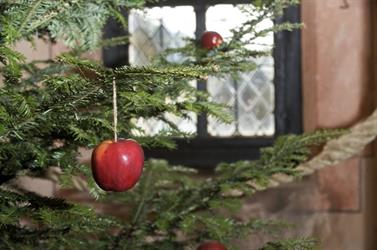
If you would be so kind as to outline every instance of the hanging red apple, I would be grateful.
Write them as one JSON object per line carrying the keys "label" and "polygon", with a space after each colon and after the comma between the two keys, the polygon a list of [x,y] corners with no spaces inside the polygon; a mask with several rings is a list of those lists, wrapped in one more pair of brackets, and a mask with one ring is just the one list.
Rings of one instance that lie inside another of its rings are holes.
{"label": "hanging red apple", "polygon": [[209,241],[211,242],[207,242],[200,245],[197,249],[198,250],[227,250],[225,246],[222,244],[216,241]]}
{"label": "hanging red apple", "polygon": [[201,45],[202,47],[207,49],[210,50],[221,45],[223,43],[223,39],[221,35],[219,33],[212,31],[207,31],[203,33],[201,37]]}
{"label": "hanging red apple", "polygon": [[117,141],[106,140],[99,144],[93,151],[91,160],[93,176],[96,182],[103,190],[120,192],[125,191],[133,187],[138,181],[142,173],[144,162],[144,155],[142,147],[135,141],[130,139],[125,140],[121,139]]}

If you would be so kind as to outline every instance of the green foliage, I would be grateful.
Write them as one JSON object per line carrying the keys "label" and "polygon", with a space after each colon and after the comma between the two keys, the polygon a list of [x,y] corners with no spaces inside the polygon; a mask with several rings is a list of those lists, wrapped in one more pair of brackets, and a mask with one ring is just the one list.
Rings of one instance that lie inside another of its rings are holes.
{"label": "green foliage", "polygon": [[315,240],[308,238],[302,238],[298,239],[292,239],[277,241],[268,243],[263,247],[259,250],[315,250],[320,248],[318,248],[318,244]]}
{"label": "green foliage", "polygon": [[134,0],[130,1],[124,0],[114,0],[110,1],[100,0],[75,0],[63,1],[21,0],[14,1],[4,0],[2,3],[2,12],[0,18],[2,25],[2,39],[7,44],[11,44],[18,40],[26,38],[31,40],[36,33],[43,34],[47,33],[52,39],[62,39],[70,47],[85,50],[92,49],[96,47],[100,41],[102,27],[110,16],[114,16],[120,21],[124,22],[121,12],[123,10],[140,7],[144,4],[144,0]]}
{"label": "green foliage", "polygon": [[5,46],[0,45],[0,62],[3,66],[1,70],[2,75],[6,82],[18,83],[19,79],[21,76],[21,66],[20,66],[24,61],[24,56],[18,52],[15,51]]}
{"label": "green foliage", "polygon": [[[247,45],[273,31],[291,30],[301,25],[284,23],[262,30],[254,29],[259,22],[280,16],[286,7],[297,2],[292,0],[251,1],[252,5],[244,10],[249,16],[249,20],[240,27],[232,31],[232,35],[219,48],[209,51],[200,48],[192,39],[182,48],[167,50],[150,65],[142,67],[128,66],[110,69],[97,62],[81,58],[83,52],[97,48],[111,46],[129,41],[128,36],[101,41],[101,30],[106,20],[111,16],[124,25],[128,24],[121,12],[134,8],[142,7],[144,0],[78,0],[56,1],[26,0],[3,0],[0,6],[0,68],[3,84],[0,90],[0,249],[7,249],[174,249],[194,248],[201,242],[208,239],[218,240],[230,247],[233,239],[245,237],[251,232],[278,233],[287,224],[268,220],[256,219],[241,221],[227,215],[237,213],[245,195],[251,195],[257,191],[256,184],[260,187],[266,187],[274,174],[301,175],[295,167],[310,157],[310,147],[324,142],[339,135],[339,131],[322,131],[306,135],[289,135],[278,139],[273,147],[263,149],[260,160],[218,165],[215,175],[205,180],[195,170],[179,166],[171,166],[164,160],[146,160],[143,176],[136,187],[125,193],[105,193],[94,183],[89,167],[77,161],[79,147],[93,147],[101,141],[112,137],[112,83],[116,81],[118,92],[119,137],[136,138],[145,147],[162,147],[174,148],[174,138],[194,136],[180,131],[167,114],[189,119],[191,113],[205,113],[224,122],[229,122],[230,118],[223,105],[211,102],[208,94],[192,87],[187,81],[207,79],[208,75],[222,76],[227,73],[236,76],[238,72],[253,70],[257,66],[252,59],[270,53],[269,49],[263,50],[250,49]],[[19,175],[43,176],[51,166],[58,167],[62,172],[56,179],[63,187],[73,187],[77,178],[87,184],[81,186],[99,202],[109,203],[114,201],[123,204],[130,210],[129,220],[121,221],[117,218],[98,214],[91,208],[50,197],[42,197],[19,188],[12,180]],[[26,62],[25,57],[14,49],[14,43],[26,39],[32,43],[36,36],[44,39],[64,41],[73,50],[50,60]],[[269,242],[264,249],[310,249],[312,243],[309,239]],[[147,119],[151,118],[162,121],[167,128],[153,136],[147,134],[134,122],[140,118]],[[184,59],[180,64],[169,62],[169,55],[180,53]]]}
{"label": "green foliage", "polygon": [[[151,161],[146,164],[146,172],[137,187],[128,193],[116,196],[129,204],[138,199],[139,206],[134,208],[134,224],[124,227],[124,234],[121,234],[119,242],[127,241],[131,238],[136,240],[131,244],[130,249],[149,249],[151,242],[145,242],[146,237],[156,239],[152,244],[168,244],[166,240],[170,240],[171,246],[180,249],[177,244],[194,245],[207,239],[218,240],[229,245],[232,239],[242,237],[253,231],[260,231],[274,234],[287,227],[287,224],[276,222],[256,219],[248,222],[239,221],[225,216],[226,204],[229,200],[230,210],[233,214],[235,208],[231,206],[236,204],[235,199],[239,200],[240,196],[228,196],[225,191],[240,189],[251,194],[257,191],[254,186],[249,184],[250,181],[258,182],[261,187],[266,187],[273,174],[282,173],[295,176],[299,176],[299,171],[295,169],[297,165],[305,161],[310,155],[310,146],[317,145],[340,135],[342,131],[321,131],[310,134],[304,135],[290,135],[280,138],[273,147],[262,150],[261,159],[254,161],[244,161],[231,164],[220,164],[222,169],[227,168],[227,171],[221,171],[215,176],[203,182],[196,179],[186,179],[184,172],[188,171],[189,176],[193,174],[187,168],[182,173],[181,168],[170,168],[165,161]],[[305,241],[299,240],[285,243],[281,246],[306,246]],[[280,152],[280,157],[270,157],[271,152]],[[313,249],[311,248],[291,248],[295,249]],[[179,239],[179,235],[184,235],[183,239]]]}
{"label": "green foliage", "polygon": [[209,50],[202,48],[195,39],[187,39],[188,43],[184,47],[169,49],[165,50],[160,56],[156,58],[156,63],[161,64],[174,64],[169,60],[170,56],[179,54],[184,59],[178,63],[181,65],[195,65],[210,66],[216,68],[216,72],[211,72],[210,75],[218,76],[231,75],[236,78],[240,72],[247,72],[255,70],[257,66],[254,58],[270,55],[272,48],[268,46],[258,49],[254,46],[249,45],[257,43],[257,39],[269,35],[273,32],[277,32],[286,30],[290,31],[301,27],[301,23],[291,23],[287,22],[281,23],[276,23],[270,27],[261,28],[257,28],[263,22],[267,20],[273,20],[278,18],[282,15],[285,8],[292,5],[298,4],[298,0],[282,0],[280,1],[250,1],[254,4],[244,5],[241,9],[247,17],[247,21],[238,27],[231,30],[231,36],[224,41],[219,47]]}
{"label": "green foliage", "polygon": [[21,194],[8,190],[0,190],[1,197],[0,202],[0,209],[1,213],[0,220],[0,247],[3,249],[25,249],[25,247],[32,249],[48,247],[52,249],[57,246],[69,248],[69,246],[84,240],[88,245],[95,243],[88,238],[89,234],[94,232],[99,233],[105,233],[109,228],[117,225],[117,222],[112,219],[96,215],[92,209],[70,204],[61,199],[41,197],[33,193],[28,192]]}

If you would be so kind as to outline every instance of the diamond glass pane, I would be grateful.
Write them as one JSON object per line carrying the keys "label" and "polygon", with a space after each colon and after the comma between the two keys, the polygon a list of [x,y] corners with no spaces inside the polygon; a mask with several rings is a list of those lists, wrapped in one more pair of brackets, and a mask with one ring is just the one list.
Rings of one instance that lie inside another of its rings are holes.
{"label": "diamond glass pane", "polygon": [[[234,86],[234,82],[232,81],[230,77],[220,78],[213,77],[209,77],[207,81],[207,89],[211,96],[212,101],[225,104],[229,107],[227,110],[234,120],[235,109],[236,91]],[[220,122],[216,119],[212,117],[208,117],[208,131],[210,135],[215,136],[232,136],[236,131],[236,123],[227,124]]]}
{"label": "diamond glass pane", "polygon": [[[150,63],[151,59],[167,48],[181,47],[184,43],[184,37],[194,37],[195,27],[195,15],[193,7],[189,6],[182,6],[178,7],[160,7],[150,8],[142,11],[138,10],[131,11],[129,18],[129,30],[131,34],[131,40],[129,48],[129,60],[132,65],[146,65]],[[166,114],[165,118],[177,125],[180,131],[192,133],[196,132],[196,116],[193,114],[188,114],[188,118],[183,118],[175,116],[171,114]],[[163,130],[168,128],[167,124],[161,121],[154,119],[137,119],[136,124],[145,131],[146,134],[153,135]],[[178,62],[183,59],[176,55],[169,58],[171,61]],[[196,82],[191,82],[192,86],[196,86]]]}
{"label": "diamond glass pane", "polygon": [[[208,90],[214,101],[225,104],[229,106],[229,111],[234,118],[234,123],[225,125],[214,119],[208,118],[208,131],[211,136],[269,136],[273,135],[275,131],[274,116],[274,88],[273,81],[274,73],[273,57],[266,57],[255,60],[258,66],[255,71],[241,74],[238,78],[234,79],[227,77],[220,79],[214,78],[210,78],[207,83]],[[225,38],[231,35],[230,30],[238,26],[248,18],[237,6],[229,5],[216,5],[209,8],[206,15],[206,22],[207,30],[212,30],[221,34]],[[271,48],[273,44],[273,34],[268,35],[255,41],[254,49],[262,49]],[[256,29],[264,29],[273,25],[272,21],[268,20],[260,24]]]}
{"label": "diamond glass pane", "polygon": [[238,83],[237,99],[238,115],[238,129],[240,134],[246,136],[266,136],[274,134],[274,90],[272,80],[272,74],[270,70],[273,66],[271,58],[262,58],[258,64],[262,65],[252,72],[241,74]]}

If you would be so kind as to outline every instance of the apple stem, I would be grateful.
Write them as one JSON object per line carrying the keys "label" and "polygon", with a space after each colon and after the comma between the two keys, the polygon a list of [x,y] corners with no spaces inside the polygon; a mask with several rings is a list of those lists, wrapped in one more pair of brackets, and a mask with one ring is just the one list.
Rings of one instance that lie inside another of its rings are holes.
{"label": "apple stem", "polygon": [[118,115],[117,110],[117,93],[115,77],[113,77],[113,122],[114,140],[116,143],[117,139],[117,119]]}

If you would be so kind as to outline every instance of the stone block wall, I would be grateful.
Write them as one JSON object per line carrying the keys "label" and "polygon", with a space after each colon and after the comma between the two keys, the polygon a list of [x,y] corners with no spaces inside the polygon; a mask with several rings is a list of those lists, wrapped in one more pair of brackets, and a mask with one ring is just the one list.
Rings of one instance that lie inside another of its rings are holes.
{"label": "stone block wall", "polygon": [[[302,74],[304,122],[304,131],[312,131],[319,128],[347,128],[370,114],[375,106],[375,83],[373,73],[376,57],[373,53],[373,25],[376,6],[375,1],[361,0],[301,0],[301,13],[304,26],[302,33]],[[336,166],[319,171],[315,175],[305,178],[300,182],[261,192],[247,201],[241,213],[242,217],[259,216],[270,218],[284,219],[295,224],[295,228],[285,231],[285,236],[313,236],[319,239],[324,250],[368,250],[377,249],[376,212],[376,197],[373,190],[377,188],[376,179],[377,174],[374,157],[375,148],[371,144],[359,155]],[[261,234],[246,241],[241,241],[242,249],[252,249],[268,239]]]}

